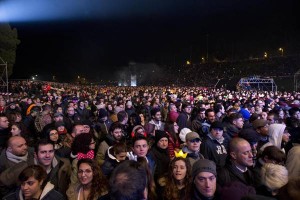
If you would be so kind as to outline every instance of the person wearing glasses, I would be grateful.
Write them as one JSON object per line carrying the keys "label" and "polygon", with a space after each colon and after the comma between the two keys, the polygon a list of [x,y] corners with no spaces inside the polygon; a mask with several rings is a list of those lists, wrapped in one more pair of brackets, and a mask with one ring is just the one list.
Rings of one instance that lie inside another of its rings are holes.
{"label": "person wearing glasses", "polygon": [[186,140],[186,144],[183,148],[182,151],[185,153],[187,153],[187,158],[192,166],[196,161],[200,159],[204,159],[204,157],[200,152],[200,148],[201,140],[199,134],[195,132],[189,132],[191,133],[187,133],[185,138]]}
{"label": "person wearing glasses", "polygon": [[93,135],[89,133],[84,133],[75,137],[74,141],[73,141],[71,149],[72,149],[71,158],[73,158],[72,164],[71,183],[73,184],[77,182],[77,162],[82,159],[86,158],[93,159],[95,158],[95,151],[94,153],[96,143]]}
{"label": "person wearing glasses", "polygon": [[96,161],[88,158],[83,158],[78,161],[77,166],[78,170],[76,170],[77,172],[77,182],[73,184],[71,184],[66,193],[68,198],[68,199],[81,200],[95,200],[102,196],[107,194],[108,188],[107,189],[108,183],[108,182],[102,173]]}

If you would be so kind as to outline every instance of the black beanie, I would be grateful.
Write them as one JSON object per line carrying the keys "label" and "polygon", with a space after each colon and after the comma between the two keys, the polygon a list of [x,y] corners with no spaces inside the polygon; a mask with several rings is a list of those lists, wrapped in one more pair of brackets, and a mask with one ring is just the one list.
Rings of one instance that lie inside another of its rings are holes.
{"label": "black beanie", "polygon": [[165,138],[169,139],[169,137],[165,131],[157,130],[155,132],[155,143],[157,144],[159,140],[165,137]]}

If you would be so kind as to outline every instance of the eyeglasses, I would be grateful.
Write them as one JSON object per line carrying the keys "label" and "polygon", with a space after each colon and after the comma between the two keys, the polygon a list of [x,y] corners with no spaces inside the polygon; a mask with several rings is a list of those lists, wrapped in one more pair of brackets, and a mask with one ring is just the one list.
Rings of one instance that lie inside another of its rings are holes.
{"label": "eyeglasses", "polygon": [[199,138],[196,138],[189,141],[192,143],[196,143],[194,142],[199,143],[201,140]]}
{"label": "eyeglasses", "polygon": [[84,174],[88,174],[92,173],[92,170],[88,169],[86,170],[78,170],[78,172],[77,173],[81,175]]}
{"label": "eyeglasses", "polygon": [[58,132],[53,132],[49,134],[51,136],[58,135]]}

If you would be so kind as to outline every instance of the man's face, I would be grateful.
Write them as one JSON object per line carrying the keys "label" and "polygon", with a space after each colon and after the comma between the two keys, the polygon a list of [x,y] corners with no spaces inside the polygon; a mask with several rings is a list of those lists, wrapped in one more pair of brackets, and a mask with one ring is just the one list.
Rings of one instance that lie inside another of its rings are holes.
{"label": "man's face", "polygon": [[192,109],[190,105],[186,107],[185,107],[184,111],[189,114],[191,113]]}
{"label": "man's face", "polygon": [[40,145],[38,151],[35,155],[35,158],[38,160],[39,164],[45,167],[49,167],[51,164],[53,160],[54,156],[54,148],[52,144],[48,144],[44,145]]}
{"label": "man's face", "polygon": [[205,119],[205,111],[201,111],[199,114],[200,118],[201,119]]}
{"label": "man's face", "polygon": [[162,149],[167,149],[168,147],[168,139],[165,137],[161,138],[157,143],[157,146]]}
{"label": "man's face", "polygon": [[215,113],[213,112],[208,112],[207,118],[210,123],[211,121],[211,123],[215,121]]}
{"label": "man's face", "polygon": [[299,120],[300,120],[300,111],[296,111],[294,115],[292,116],[295,118]]}
{"label": "man's face", "polygon": [[84,133],[84,126],[82,125],[76,125],[75,129],[74,130],[73,137],[75,137],[83,133]]}
{"label": "man's face", "polygon": [[232,152],[231,153],[232,158],[233,158],[236,165],[243,167],[248,167],[253,166],[253,157],[252,150],[250,144],[246,141],[242,141],[237,144],[237,148],[236,151]]}
{"label": "man's face", "polygon": [[53,118],[55,122],[59,122],[60,120],[62,122],[63,121],[63,117],[61,116],[57,116]]}
{"label": "man's face", "polygon": [[133,148],[133,151],[136,156],[137,154],[137,157],[145,157],[147,155],[149,148],[149,146],[146,140],[142,139],[143,140],[139,140],[135,141]]}
{"label": "man's face", "polygon": [[217,140],[222,138],[223,134],[223,129],[217,128],[212,128],[211,130],[211,134],[215,140],[216,138]]}
{"label": "man's face", "polygon": [[258,133],[259,131],[260,135],[264,136],[268,136],[269,125],[267,123],[265,126],[258,128]]}
{"label": "man's face", "polygon": [[75,113],[75,111],[73,107],[69,107],[67,110],[68,117],[69,116],[73,116]]}
{"label": "man's face", "polygon": [[242,129],[244,124],[243,118],[239,118],[235,120],[234,119],[233,123],[237,128]]}
{"label": "man's face", "polygon": [[0,117],[0,129],[5,129],[9,127],[9,122],[7,118],[8,117]]}
{"label": "man's face", "polygon": [[195,152],[200,150],[200,146],[201,142],[199,138],[197,138],[187,141],[187,148],[191,151]]}
{"label": "man's face", "polygon": [[195,178],[194,183],[198,192],[200,192],[203,196],[208,198],[213,197],[216,190],[216,176],[213,174],[209,172],[200,172]]}
{"label": "man's face", "polygon": [[123,137],[123,133],[122,129],[118,128],[114,129],[112,132],[112,136],[118,141],[120,141],[122,138]]}
{"label": "man's face", "polygon": [[16,156],[24,156],[26,155],[28,151],[28,147],[26,142],[24,138],[20,137],[15,137],[17,138],[14,138],[11,142],[10,148],[9,148],[12,154]]}
{"label": "man's face", "polygon": [[162,118],[161,113],[162,112],[158,112],[153,116],[156,121],[161,121],[161,116]]}
{"label": "man's face", "polygon": [[267,118],[269,126],[270,124],[274,124],[275,122],[274,115],[268,115]]}
{"label": "man's face", "polygon": [[91,132],[90,131],[90,126],[88,125],[83,125],[84,131],[82,132],[87,133]]}

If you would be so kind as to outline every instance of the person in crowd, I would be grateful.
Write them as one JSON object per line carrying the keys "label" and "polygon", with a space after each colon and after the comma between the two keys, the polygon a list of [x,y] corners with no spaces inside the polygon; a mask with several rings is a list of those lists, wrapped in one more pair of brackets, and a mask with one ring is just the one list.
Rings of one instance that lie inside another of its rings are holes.
{"label": "person in crowd", "polygon": [[172,122],[177,122],[177,117],[178,119],[179,113],[177,112],[177,108],[175,104],[174,103],[170,103],[169,108],[168,116],[168,120]]}
{"label": "person in crowd", "polygon": [[191,200],[215,200],[219,199],[217,193],[216,195],[217,179],[217,175],[216,166],[214,162],[206,159],[202,159],[195,162],[192,168],[192,185]]}
{"label": "person in crowd", "polygon": [[9,127],[9,123],[8,119],[5,114],[1,113],[0,116],[0,151],[6,147],[6,143],[7,143],[9,136],[10,138]]}
{"label": "person in crowd", "polygon": [[142,167],[137,161],[129,160],[123,162],[117,166],[112,175],[109,181],[109,185],[110,191],[108,197],[104,198],[99,198],[98,200],[106,199],[117,200],[125,200],[123,199],[138,200],[147,199],[148,195],[147,188],[147,173],[144,167]]}
{"label": "person in crowd", "polygon": [[50,181],[54,186],[56,190],[60,192],[64,195],[68,187],[70,181],[71,167],[69,159],[63,158],[57,157],[59,156],[55,156],[54,144],[50,141],[46,139],[42,139],[37,142],[37,143],[35,147],[35,156],[34,163],[39,165],[43,167],[46,171],[47,175],[47,181]]}
{"label": "person in crowd", "polygon": [[192,128],[191,123],[192,123],[190,117],[191,119],[192,106],[188,103],[183,103],[182,107],[182,111],[179,115],[176,122],[177,122],[177,123],[179,127],[179,132],[184,128],[190,128],[190,129]]}
{"label": "person in crowd", "polygon": [[133,129],[131,133],[131,138],[133,138],[139,135],[143,135],[143,136],[147,137],[147,134],[143,126],[141,125],[136,125]]}
{"label": "person in crowd", "polygon": [[204,122],[202,123],[201,132],[199,132],[200,136],[203,138],[209,133],[209,129],[212,122],[216,121],[215,114],[214,110],[209,108],[210,109],[206,109],[205,114],[205,118],[206,118]]}
{"label": "person in crowd", "polygon": [[210,127],[210,131],[206,138],[205,138],[201,144],[200,151],[204,158],[214,161],[216,164],[217,168],[221,168],[225,166],[226,161],[229,142],[228,138],[223,137],[223,126],[222,122],[216,121],[212,123]]}
{"label": "person in crowd", "polygon": [[111,119],[109,118],[107,110],[104,108],[100,108],[98,112],[97,124],[96,122],[95,126],[95,130],[96,130],[98,134],[97,138],[100,144],[101,141],[102,142],[109,133],[109,130],[112,123],[113,123]]}
{"label": "person in crowd", "polygon": [[[161,112],[159,108],[154,108],[152,109],[151,110],[151,120],[149,122],[150,125],[154,126],[154,130],[157,130],[164,131],[164,129],[165,123],[161,121],[162,119]],[[149,134],[153,134],[152,131],[151,133],[147,133]]]}
{"label": "person in crowd", "polygon": [[253,127],[257,134],[259,138],[257,146],[258,151],[264,144],[265,144],[269,142],[269,138],[268,134],[269,132],[269,128],[268,121],[263,119],[258,119],[252,122]]}
{"label": "person in crowd", "polygon": [[298,159],[300,155],[300,145],[296,145],[289,151],[287,155],[286,166],[288,170],[290,179],[291,178],[296,177],[300,177],[300,173],[299,169],[300,163],[300,159]]}
{"label": "person in crowd", "polygon": [[234,138],[230,141],[229,148],[229,156],[230,156],[227,163],[226,163],[224,167],[218,170],[218,182],[220,186],[223,186],[231,182],[237,181],[241,182],[246,185],[251,186],[255,186],[255,178],[253,172],[251,168],[254,164],[252,150],[250,144],[245,139],[239,138]]}
{"label": "person in crowd", "polygon": [[[149,154],[149,156],[153,159],[155,163],[155,167],[153,175],[156,183],[158,182],[159,178],[165,176],[168,171],[168,167],[170,162],[170,160],[168,152],[168,136],[166,132],[164,131],[157,130],[156,132],[155,130],[155,142],[151,148]],[[158,186],[158,185],[157,183],[156,186]],[[158,190],[160,189],[157,187]]]}
{"label": "person in crowd", "polygon": [[13,123],[10,124],[11,131],[10,129],[11,136],[21,136],[25,138],[27,137],[27,130],[24,124],[19,122],[15,122]]}
{"label": "person in crowd", "polygon": [[179,128],[178,124],[176,122],[172,122],[170,123],[166,123],[165,128],[165,130],[169,137],[168,149],[170,158],[172,159],[176,156],[175,155],[174,151],[179,151],[180,146],[179,131],[178,133]]}
{"label": "person in crowd", "polygon": [[73,184],[77,182],[77,162],[81,159],[85,158],[94,159],[95,157],[95,151],[94,153],[96,143],[93,135],[89,133],[82,133],[74,138],[71,149],[72,150],[71,155],[72,160],[73,158],[72,164],[71,183]]}
{"label": "person in crowd", "polygon": [[102,173],[96,161],[88,158],[84,158],[79,160],[77,164],[78,170],[76,170],[77,172],[77,179],[78,181],[72,184],[71,184],[66,193],[68,199],[81,200],[96,200],[102,196],[106,195],[108,191],[108,182],[104,175]]}
{"label": "person in crowd", "polygon": [[261,178],[262,186],[256,189],[257,193],[258,194],[266,196],[273,197],[279,196],[278,195],[279,191],[282,187],[288,183],[288,170],[284,166],[271,163],[266,163],[262,166],[261,171]]}
{"label": "person in crowd", "polygon": [[114,169],[119,164],[127,158],[127,148],[126,144],[122,143],[116,143],[116,144],[108,148],[107,153],[107,155],[103,164],[101,167],[101,169],[104,175],[109,178]]}
{"label": "person in crowd", "polygon": [[100,143],[96,156],[96,159],[101,166],[104,163],[105,159],[106,152],[109,147],[115,144],[120,142],[124,142],[123,129],[123,125],[118,122],[114,122],[110,127],[108,136],[106,134],[105,140]]}
{"label": "person in crowd", "polygon": [[20,181],[21,185],[22,186],[18,187],[16,191],[4,197],[3,200],[29,200],[33,199],[46,200],[65,200],[64,196],[60,193],[54,189],[54,185],[51,182],[47,181],[47,176],[46,172],[44,168],[38,165],[31,165],[27,167],[19,174],[18,179]]}
{"label": "person in crowd", "polygon": [[202,126],[203,121],[204,123],[205,117],[205,110],[207,109],[203,108],[199,108],[195,107],[193,110],[193,113],[194,111],[196,115],[194,120],[193,118],[192,121],[192,126],[191,130],[197,132],[197,133],[201,133],[202,129],[201,130]]}
{"label": "person in crowd", "polygon": [[26,141],[23,137],[19,136],[13,136],[8,139],[8,143],[7,148],[3,149],[0,156],[0,197],[2,197],[6,195],[14,190],[17,184],[18,176],[21,172],[24,169],[28,166],[34,164],[34,153],[31,148],[29,150]]}
{"label": "person in crowd", "polygon": [[187,158],[190,163],[191,166],[193,166],[193,165],[196,161],[200,159],[204,159],[204,156],[200,153],[200,149],[201,141],[199,134],[195,132],[190,132],[186,134],[185,140],[186,144],[182,149],[183,152],[186,153],[187,153]]}
{"label": "person in crowd", "polygon": [[169,168],[168,175],[164,181],[160,181],[162,186],[164,186],[163,191],[165,191],[161,194],[162,198],[162,199],[169,200],[181,200],[190,199],[190,187],[192,182],[191,173],[191,168],[190,164],[185,158],[181,157],[175,157],[171,162]]}
{"label": "person in crowd", "polygon": [[228,119],[229,123],[225,123],[225,131],[226,133],[230,138],[237,137],[243,128],[244,124],[244,122],[242,114],[238,113],[233,113],[227,117],[229,118]]}

